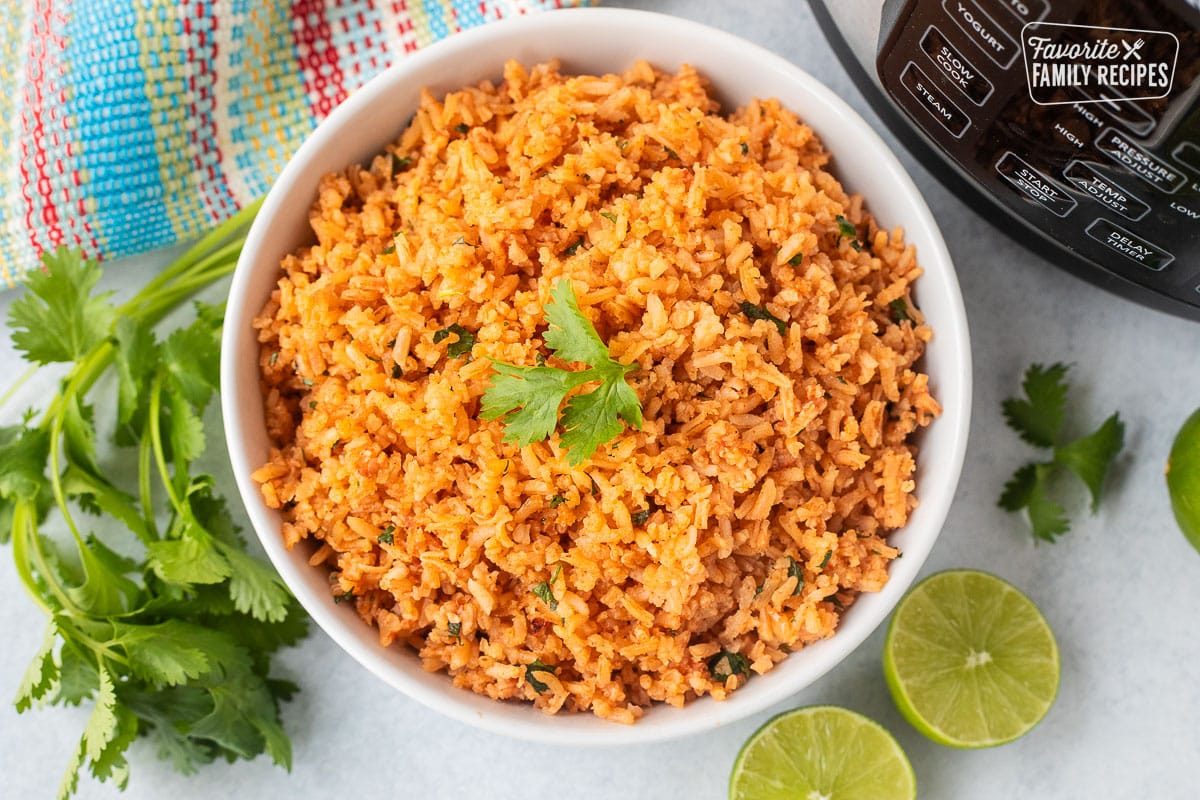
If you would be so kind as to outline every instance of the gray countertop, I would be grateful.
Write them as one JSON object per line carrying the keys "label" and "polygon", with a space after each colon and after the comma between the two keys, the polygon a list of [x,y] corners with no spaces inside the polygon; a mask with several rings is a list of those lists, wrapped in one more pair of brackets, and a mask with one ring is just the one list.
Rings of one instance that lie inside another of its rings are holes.
{"label": "gray countertop", "polygon": [[[176,774],[143,743],[134,744],[128,798],[276,797],[577,798],[725,798],[729,768],[743,740],[773,712],[809,703],[840,703],[876,719],[894,733],[912,761],[923,798],[1147,798],[1195,798],[1200,757],[1200,644],[1200,557],[1181,536],[1171,516],[1163,479],[1163,465],[1175,430],[1200,402],[1200,326],[1136,306],[1070,277],[1024,250],[971,212],[897,147],[938,220],[957,266],[970,320],[975,374],[971,441],[955,504],[924,573],[955,567],[987,568],[1013,582],[1038,602],[1056,633],[1062,656],[1062,683],[1058,700],[1043,724],[1017,743],[986,751],[956,751],[931,743],[909,727],[892,705],[880,668],[882,628],[838,668],[782,706],[711,734],[659,745],[598,751],[537,745],[485,733],[439,717],[376,680],[319,631],[280,658],[281,671],[304,689],[285,709],[285,724],[295,744],[295,766],[289,776],[266,761],[212,765],[191,778]],[[1074,429],[1084,430],[1118,409],[1127,424],[1127,442],[1098,515],[1078,515],[1074,530],[1053,545],[1035,545],[1022,520],[995,507],[1001,487],[1011,471],[1034,454],[1004,427],[999,402],[1017,390],[1023,368],[1031,362],[1072,362]],[[831,87],[883,130],[838,63],[800,0],[665,0],[608,3],[664,11],[714,25],[759,43],[800,65]],[[0,796],[50,797],[85,723],[85,710],[52,708],[18,715],[7,702],[0,707]],[[18,584],[7,547],[0,550],[0,621],[9,639],[0,652],[0,697],[11,697],[41,639],[42,619]],[[170,255],[159,253],[111,265],[106,283],[115,289],[137,286]],[[46,375],[0,411],[0,424],[10,424],[52,385]],[[23,368],[4,335],[0,348],[0,374],[17,375]],[[82,797],[117,797],[117,790],[83,778]],[[211,462],[232,492],[217,444]],[[0,315],[5,317],[14,293],[0,294]]]}

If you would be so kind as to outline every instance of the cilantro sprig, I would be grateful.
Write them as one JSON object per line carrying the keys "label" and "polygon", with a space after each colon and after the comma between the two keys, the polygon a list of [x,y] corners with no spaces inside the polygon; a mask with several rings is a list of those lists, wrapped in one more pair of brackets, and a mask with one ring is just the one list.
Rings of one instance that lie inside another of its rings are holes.
{"label": "cilantro sprig", "polygon": [[[77,706],[90,701],[92,709],[79,743],[72,750],[59,797],[73,794],[84,766],[97,778],[124,786],[128,779],[127,747],[140,734],[151,739],[160,755],[186,774],[218,758],[232,760],[267,753],[278,764],[290,767],[291,745],[280,724],[279,707],[297,688],[270,676],[271,653],[305,636],[306,619],[272,568],[250,555],[224,501],[215,492],[213,478],[192,470],[206,443],[203,415],[217,387],[222,308],[197,304],[194,321],[159,339],[155,326],[193,294],[233,271],[255,204],[215,230],[119,308],[96,289],[102,272],[96,263],[64,250],[43,257],[45,269],[28,275],[28,292],[12,303],[9,320],[15,346],[34,365],[66,362],[72,365],[42,414],[28,413],[20,424],[0,427],[0,541],[11,541],[17,576],[47,620],[44,639],[14,700],[19,713],[44,703]],[[111,414],[115,441],[128,455],[101,459],[97,446],[101,419]]]}
{"label": "cilantro sprig", "polygon": [[[622,430],[621,420],[639,430],[642,424],[641,405],[625,376],[638,368],[636,364],[627,365],[615,360],[589,320],[582,314],[570,282],[559,278],[551,292],[551,300],[544,309],[549,327],[544,336],[546,344],[562,362],[585,362],[590,368],[579,371],[570,371],[548,366],[519,366],[492,360],[494,372],[482,398],[480,417],[486,420],[502,419],[505,431],[504,441],[524,446],[549,438],[557,427],[561,427],[560,442],[566,450],[570,464],[576,466],[587,460],[600,445],[616,437]],[[599,387],[571,396],[559,418],[559,408],[574,389],[598,381]]]}
{"label": "cilantro sprig", "polygon": [[1107,475],[1124,442],[1124,425],[1117,412],[1110,416],[1093,432],[1069,442],[1061,442],[1061,431],[1065,417],[1068,386],[1065,380],[1069,367],[1059,362],[1048,367],[1035,363],[1026,370],[1023,382],[1024,398],[1009,398],[1003,402],[1003,413],[1008,424],[1028,444],[1051,451],[1050,460],[1028,463],[1020,467],[1007,482],[997,505],[1011,512],[1026,511],[1033,535],[1038,539],[1051,542],[1071,528],[1065,507],[1053,497],[1064,474],[1073,474],[1084,483],[1091,497],[1091,510],[1095,514],[1101,500]]}

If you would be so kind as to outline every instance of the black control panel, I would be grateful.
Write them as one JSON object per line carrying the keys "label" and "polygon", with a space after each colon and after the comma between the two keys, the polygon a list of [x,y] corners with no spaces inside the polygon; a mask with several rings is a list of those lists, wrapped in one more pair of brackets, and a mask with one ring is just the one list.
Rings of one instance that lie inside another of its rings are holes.
{"label": "black control panel", "polygon": [[[1109,274],[1088,276],[1119,292],[1130,283],[1166,301],[1154,304],[1200,318],[1200,10],[1189,0],[900,0],[885,4],[877,69],[880,82],[892,101],[976,188],[1003,204],[1035,236],[1042,236],[1066,251],[1075,266]],[[1036,59],[1045,53],[1068,54],[1044,65]],[[1170,64],[1170,82],[1163,83],[1166,64]]]}

